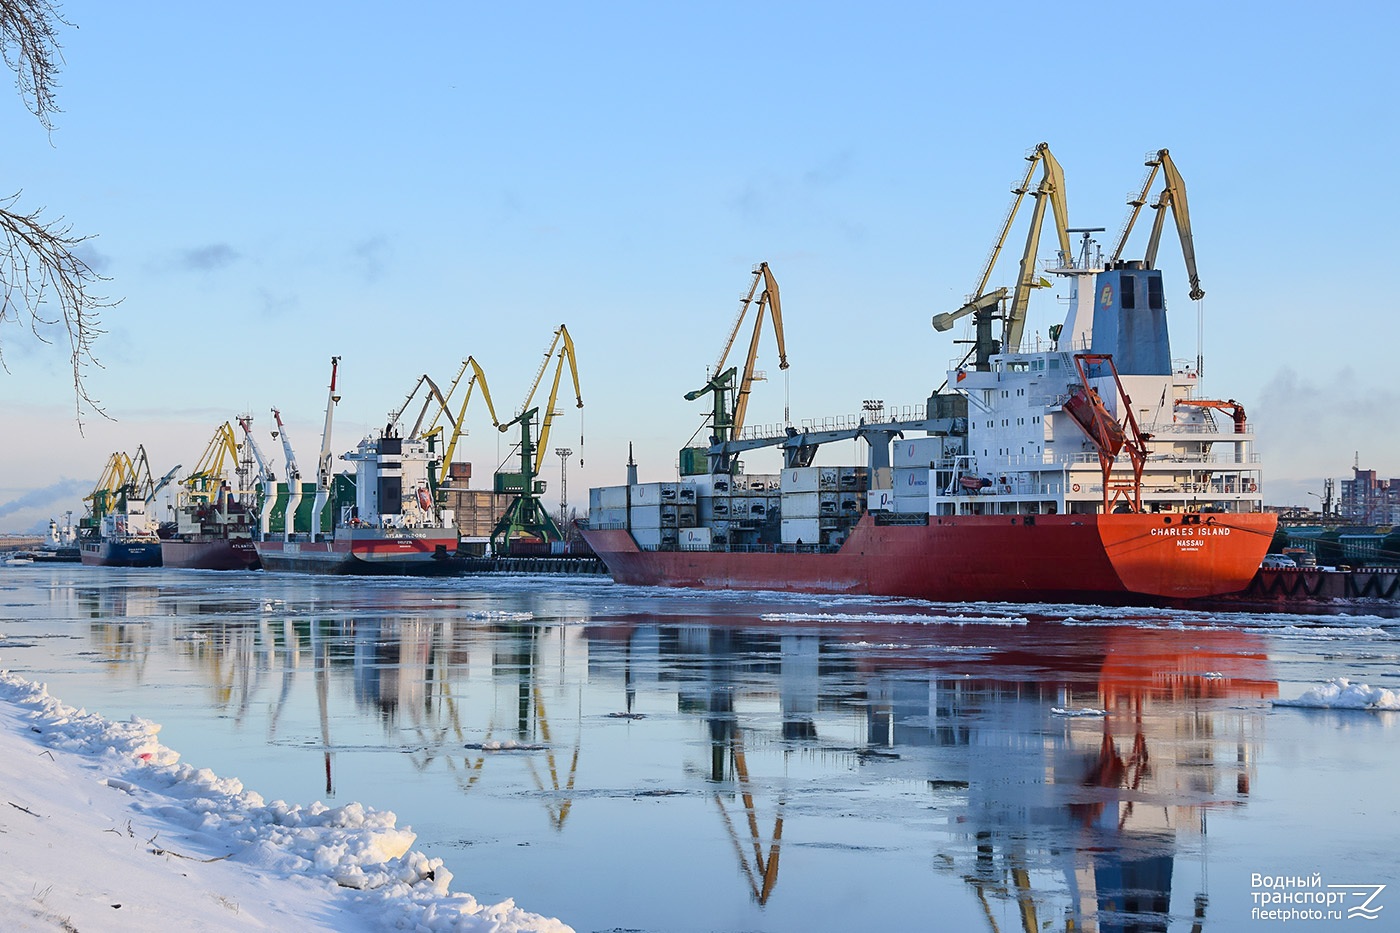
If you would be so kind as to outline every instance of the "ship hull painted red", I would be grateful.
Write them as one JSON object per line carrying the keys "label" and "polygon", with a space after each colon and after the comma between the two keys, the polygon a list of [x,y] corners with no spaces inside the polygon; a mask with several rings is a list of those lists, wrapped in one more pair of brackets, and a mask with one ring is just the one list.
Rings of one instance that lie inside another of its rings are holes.
{"label": "ship hull painted red", "polygon": [[455,569],[453,559],[457,545],[456,530],[428,528],[386,532],[375,529],[338,529],[334,540],[313,542],[279,540],[258,542],[255,547],[264,570],[328,574],[397,575],[425,576],[451,574]]}
{"label": "ship hull painted red", "polygon": [[161,553],[164,566],[187,569],[232,570],[257,570],[260,564],[256,548],[251,538],[216,538],[207,541],[167,539],[161,540]]}
{"label": "ship hull painted red", "polygon": [[685,551],[642,551],[626,530],[584,530],[584,537],[618,583],[721,589],[748,589],[904,597],[941,601],[1041,601],[1114,602],[1171,601],[1238,592],[1248,586],[1268,549],[1277,519],[1265,514],[1176,515],[1143,514],[930,517],[927,525],[877,525],[867,513],[838,552],[829,553]]}

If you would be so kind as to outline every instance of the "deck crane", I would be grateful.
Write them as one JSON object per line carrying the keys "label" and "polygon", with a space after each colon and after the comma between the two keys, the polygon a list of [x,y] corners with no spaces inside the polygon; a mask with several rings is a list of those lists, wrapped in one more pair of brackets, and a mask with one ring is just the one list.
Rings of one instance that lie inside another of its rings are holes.
{"label": "deck crane", "polygon": [[315,541],[321,530],[323,511],[329,498],[334,462],[330,447],[331,433],[334,409],[340,398],[336,389],[336,380],[340,356],[330,357],[331,371],[321,445],[318,460],[316,494],[313,502],[312,517],[310,529],[311,536],[310,540]]}
{"label": "deck crane", "polygon": [[[1050,285],[1036,272],[1036,263],[1047,200],[1054,214],[1061,255],[1067,258],[1072,255],[1070,242],[1064,179],[1062,169],[1045,142],[1040,142],[1025,159],[1030,163],[1020,184],[1011,190],[1015,196],[1002,225],[1001,231],[986,261],[976,289],[966,304],[954,312],[935,315],[932,320],[933,327],[940,332],[949,330],[956,321],[970,314],[974,314],[977,327],[974,349],[979,369],[986,368],[991,356],[1002,349],[1015,350],[1022,340],[1031,290]],[[987,293],[987,285],[1025,194],[1032,194],[1035,204],[1011,304],[1004,317],[1001,343],[997,345],[991,335],[991,323],[997,308],[1008,294],[1004,287]],[[1031,182],[1038,166],[1042,172],[1041,182],[1032,191]]]}
{"label": "deck crane", "polygon": [[[144,500],[149,512],[149,508],[153,503],[158,494],[175,479],[177,473],[183,466],[178,464],[156,481],[155,481],[150,492],[146,495]],[[141,450],[141,456],[145,457],[144,450]]]}
{"label": "deck crane", "polygon": [[[430,457],[434,454],[435,440],[441,433],[441,428],[431,427],[424,433],[424,421],[433,402],[439,403],[433,422],[444,412],[450,413],[447,399],[429,375],[422,374],[400,408],[390,412],[386,428],[386,436],[401,419],[420,389],[426,386],[427,390],[418,415],[406,437],[413,438],[422,438],[427,441]],[[442,505],[436,500],[439,480],[436,469],[439,460],[430,459],[427,465],[428,485],[435,511]]]}
{"label": "deck crane", "polygon": [[251,428],[253,417],[249,414],[239,416],[237,420],[244,433],[245,443],[255,459],[263,494],[263,501],[259,517],[260,521],[259,540],[266,539],[269,532],[271,512],[277,496],[275,475],[268,460],[264,457],[253,436]]}
{"label": "deck crane", "polygon": [[1234,427],[1234,433],[1244,434],[1248,432],[1247,416],[1244,407],[1234,399],[1223,400],[1191,399],[1175,399],[1175,406],[1187,406],[1225,411],[1230,413]]}
{"label": "deck crane", "polygon": [[[786,370],[790,367],[786,356],[779,287],[767,262],[761,262],[752,269],[752,279],[747,294],[740,299],[740,305],[727,339],[711,370],[711,376],[706,385],[685,395],[686,400],[692,401],[711,393],[713,400],[711,426],[714,443],[721,443],[736,438],[743,429],[752,382],[764,378],[754,370],[765,312],[771,316],[779,354],[779,369]],[[753,304],[757,301],[753,327],[742,372],[736,366],[725,368],[726,361],[749,309]],[[733,466],[726,457],[712,463],[712,472],[726,472]],[[727,397],[733,393],[732,410],[727,403]]]}
{"label": "deck crane", "polygon": [[[561,532],[539,499],[545,490],[545,483],[538,478],[547,449],[563,367],[567,361],[575,388],[577,408],[583,408],[573,343],[565,325],[561,324],[556,330],[518,415],[509,422],[498,424],[498,430],[504,433],[517,424],[521,430],[519,446],[520,468],[518,473],[496,472],[494,479],[494,491],[498,493],[516,493],[515,497],[491,533],[492,552],[509,556],[513,539],[524,535],[546,541],[563,540]],[[531,403],[551,360],[556,360],[549,398],[542,418],[537,441],[531,439],[531,427],[540,410]]]}
{"label": "deck crane", "polygon": [[1160,149],[1145,161],[1148,170],[1139,194],[1128,201],[1132,209],[1120,233],[1110,264],[1119,262],[1127,240],[1143,205],[1147,203],[1150,189],[1159,170],[1164,178],[1164,187],[1155,203],[1151,205],[1156,214],[1143,261],[1147,269],[1154,268],[1167,208],[1171,210],[1178,232],[1191,289],[1189,294],[1192,300],[1201,300],[1205,294],[1200,284],[1197,272],[1185,185],[1184,181],[1170,157],[1168,149]]}
{"label": "deck crane", "polygon": [[[291,541],[294,531],[295,517],[302,498],[301,474],[293,450],[278,409],[271,410],[277,428],[273,433],[274,438],[280,437],[284,453],[288,498],[284,514],[284,540]],[[269,504],[266,509],[272,509]]]}

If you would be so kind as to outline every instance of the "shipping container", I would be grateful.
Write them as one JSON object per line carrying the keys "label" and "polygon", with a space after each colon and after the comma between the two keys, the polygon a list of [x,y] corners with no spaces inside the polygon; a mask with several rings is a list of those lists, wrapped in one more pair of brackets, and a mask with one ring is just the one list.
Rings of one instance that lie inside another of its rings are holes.
{"label": "shipping container", "polygon": [[672,489],[672,500],[674,500],[674,483],[668,484],[655,482],[651,483],[640,484],[630,487],[631,499],[630,506],[642,506],[659,505],[663,502],[662,492],[663,486],[669,485]]}
{"label": "shipping container", "polygon": [[682,476],[697,476],[708,475],[709,468],[707,448],[699,447],[681,448],[679,462],[679,471]]}
{"label": "shipping container", "polygon": [[786,493],[782,498],[781,514],[784,520],[791,519],[816,519],[820,513],[820,494],[814,491]]}
{"label": "shipping container", "polygon": [[597,490],[600,494],[599,507],[606,509],[626,508],[628,504],[628,486],[617,486],[603,487]]}
{"label": "shipping container", "polygon": [[786,544],[797,544],[816,545],[820,543],[821,537],[821,531],[818,519],[800,518],[802,519],[783,519],[781,523],[781,543]]}
{"label": "shipping container", "polygon": [[588,518],[590,528],[618,528],[627,526],[628,518],[628,511],[625,507],[620,509],[612,508],[602,508],[590,511]]}
{"label": "shipping container", "polygon": [[930,485],[930,469],[923,467],[914,468],[896,468],[893,472],[893,490],[897,496],[906,496],[918,493],[927,495]]}
{"label": "shipping container", "polygon": [[903,513],[926,514],[930,512],[930,500],[928,496],[911,495],[907,496],[895,496],[893,511]]}
{"label": "shipping container", "polygon": [[662,507],[658,504],[640,506],[634,505],[629,511],[629,526],[635,530],[639,528],[646,529],[659,529],[663,526]]}
{"label": "shipping container", "polygon": [[681,550],[709,550],[712,542],[712,533],[710,528],[685,528],[679,532],[679,546]]}
{"label": "shipping container", "polygon": [[820,467],[797,467],[782,470],[780,484],[780,489],[786,499],[787,493],[810,493],[818,491],[819,473]]}
{"label": "shipping container", "polygon": [[631,532],[639,548],[646,550],[656,550],[660,548],[662,543],[662,534],[660,528],[640,528],[634,527]]}
{"label": "shipping container", "polygon": [[889,489],[875,489],[867,492],[867,508],[871,511],[889,511],[895,509],[895,498],[894,491]]}
{"label": "shipping container", "polygon": [[840,489],[844,492],[862,492],[869,487],[869,472],[867,467],[861,466],[846,466],[838,468],[838,481]]}
{"label": "shipping container", "polygon": [[895,468],[918,466],[927,468],[931,464],[940,461],[944,455],[944,438],[939,435],[921,438],[899,439],[894,440],[891,445],[891,465]]}
{"label": "shipping container", "polygon": [[698,519],[698,510],[696,505],[682,505],[677,508],[677,523],[679,527],[684,528],[694,527],[697,523]]}

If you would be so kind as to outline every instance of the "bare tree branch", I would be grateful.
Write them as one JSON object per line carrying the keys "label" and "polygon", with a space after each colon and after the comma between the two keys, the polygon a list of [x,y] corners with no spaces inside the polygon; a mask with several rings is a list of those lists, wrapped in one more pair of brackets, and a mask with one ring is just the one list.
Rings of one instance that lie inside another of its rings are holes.
{"label": "bare tree branch", "polygon": [[[42,208],[27,212],[17,209],[19,192],[0,199],[0,324],[26,322],[34,336],[46,343],[51,342],[43,331],[60,325],[67,330],[80,431],[84,405],[105,416],[105,412],[87,391],[84,377],[89,365],[98,365],[91,348],[100,333],[99,310],[116,304],[90,291],[103,277],[75,252],[89,237],[74,234],[61,217],[52,222],[41,221]],[[16,76],[17,89],[29,110],[49,132],[53,132],[53,115],[58,112],[55,95],[57,75],[62,59],[56,28],[69,25],[52,0],[0,0],[0,56]],[[0,343],[0,366],[8,369]]]}
{"label": "bare tree branch", "polygon": [[[101,332],[99,310],[116,304],[89,291],[102,278],[74,250],[91,237],[74,235],[61,218],[49,224],[41,220],[42,208],[25,214],[14,209],[19,193],[0,199],[0,324],[27,321],[32,334],[45,343],[51,342],[43,330],[61,323],[67,332],[80,425],[83,403],[102,415],[101,406],[87,392],[84,375],[90,365],[99,365],[92,353],[92,345]],[[0,344],[0,366],[6,365],[3,348]]]}
{"label": "bare tree branch", "polygon": [[53,130],[52,115],[59,112],[55,95],[57,74],[62,60],[61,47],[57,39],[56,26],[71,25],[64,20],[51,0],[0,0],[0,51],[7,66],[16,73],[18,90],[26,105],[47,130]]}

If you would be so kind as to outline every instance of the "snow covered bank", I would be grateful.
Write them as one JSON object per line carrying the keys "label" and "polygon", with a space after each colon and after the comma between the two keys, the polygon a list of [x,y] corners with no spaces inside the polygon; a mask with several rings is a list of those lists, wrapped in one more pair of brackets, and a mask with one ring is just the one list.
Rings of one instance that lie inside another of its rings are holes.
{"label": "snow covered bank", "polygon": [[449,891],[452,874],[437,860],[411,850],[415,834],[395,826],[396,816],[354,803],[335,808],[269,803],[234,780],[178,762],[178,755],[155,740],[160,726],[144,719],[116,722],[63,705],[41,686],[0,670],[0,928],[11,930],[285,929],[353,931],[571,931],[567,924],[518,909],[512,900],[484,906],[469,895]]}
{"label": "snow covered bank", "polygon": [[1273,700],[1275,706],[1377,710],[1400,710],[1400,694],[1395,691],[1363,684],[1352,684],[1348,678],[1334,678],[1324,685],[1309,689],[1294,700]]}

